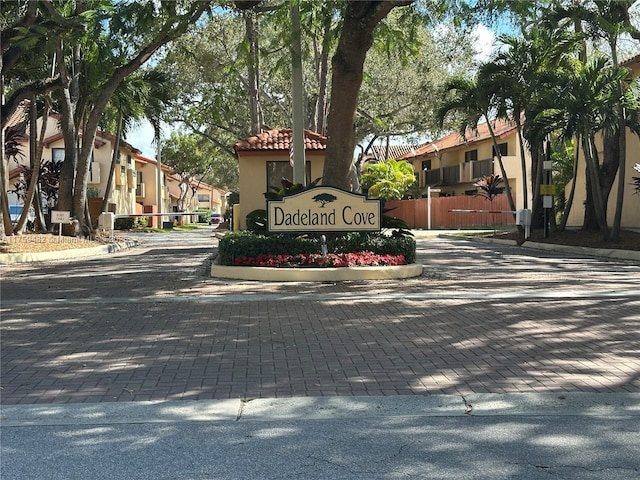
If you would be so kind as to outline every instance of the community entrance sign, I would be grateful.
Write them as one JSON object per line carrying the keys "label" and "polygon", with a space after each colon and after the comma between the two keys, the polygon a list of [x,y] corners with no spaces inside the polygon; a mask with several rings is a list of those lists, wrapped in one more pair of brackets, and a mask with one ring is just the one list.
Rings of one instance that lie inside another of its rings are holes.
{"label": "community entrance sign", "polygon": [[293,195],[287,196],[280,200],[272,200],[267,202],[268,232],[308,232],[349,231],[381,231],[381,210],[380,201],[376,199],[368,199],[363,195],[356,194],[333,187],[316,187]]}

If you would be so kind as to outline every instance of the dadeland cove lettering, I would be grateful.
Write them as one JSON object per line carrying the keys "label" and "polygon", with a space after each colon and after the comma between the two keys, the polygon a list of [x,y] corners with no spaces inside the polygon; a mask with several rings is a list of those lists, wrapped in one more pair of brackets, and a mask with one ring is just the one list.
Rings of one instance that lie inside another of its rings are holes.
{"label": "dadeland cove lettering", "polygon": [[276,227],[282,226],[293,227],[335,227],[340,222],[346,226],[361,227],[374,227],[378,224],[375,212],[361,212],[354,210],[352,206],[346,205],[336,213],[336,209],[321,212],[313,211],[310,209],[300,209],[289,211],[285,211],[282,207],[274,206],[271,212],[274,218],[269,222]]}
{"label": "dadeland cove lettering", "polygon": [[375,199],[371,200],[362,195],[352,193],[328,186],[312,187],[297,194],[284,197],[280,200],[267,200],[267,230],[271,232],[293,232],[362,231],[380,231],[381,209],[379,200]]}

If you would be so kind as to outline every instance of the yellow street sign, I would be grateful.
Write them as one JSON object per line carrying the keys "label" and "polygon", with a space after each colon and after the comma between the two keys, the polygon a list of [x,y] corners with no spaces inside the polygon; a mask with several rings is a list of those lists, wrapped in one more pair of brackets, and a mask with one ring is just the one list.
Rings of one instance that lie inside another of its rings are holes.
{"label": "yellow street sign", "polygon": [[540,194],[543,195],[555,195],[555,185],[553,184],[541,184],[540,187]]}

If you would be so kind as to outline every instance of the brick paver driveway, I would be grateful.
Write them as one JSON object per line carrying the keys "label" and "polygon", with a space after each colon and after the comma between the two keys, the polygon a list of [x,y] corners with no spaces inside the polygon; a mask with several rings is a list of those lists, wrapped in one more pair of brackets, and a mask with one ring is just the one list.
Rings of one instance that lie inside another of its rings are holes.
{"label": "brick paver driveway", "polygon": [[451,394],[521,392],[640,392],[640,266],[636,263],[561,256],[514,247],[442,238],[418,239],[419,259],[426,267],[421,278],[389,282],[368,282],[271,284],[213,279],[207,276],[207,261],[216,248],[209,228],[192,233],[175,232],[145,237],[140,247],[99,259],[2,267],[1,395],[3,404],[342,395]]}

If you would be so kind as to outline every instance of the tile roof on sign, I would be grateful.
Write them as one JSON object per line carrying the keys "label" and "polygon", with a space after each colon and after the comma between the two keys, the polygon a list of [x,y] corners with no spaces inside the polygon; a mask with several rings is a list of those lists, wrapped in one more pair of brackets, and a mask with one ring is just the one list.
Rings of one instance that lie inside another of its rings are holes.
{"label": "tile roof on sign", "polygon": [[418,147],[414,145],[404,144],[394,145],[372,145],[371,147],[365,156],[372,157],[379,161],[384,161],[388,159],[393,159],[404,158],[407,154],[415,155],[416,151]]}
{"label": "tile roof on sign", "polygon": [[[293,132],[292,129],[273,129],[247,138],[238,142],[233,146],[236,153],[240,151],[252,151],[281,150],[288,151],[292,143]],[[326,137],[311,131],[305,129],[304,133],[305,141],[305,150],[326,150]]]}
{"label": "tile roof on sign", "polygon": [[[464,139],[458,132],[453,132],[432,142],[415,149],[415,153],[409,153],[400,158],[404,159],[408,159],[442,151],[447,149],[466,145],[470,146],[480,141],[490,139],[491,137],[487,122],[478,125],[477,131],[467,129]],[[517,129],[515,123],[501,120],[496,120],[492,123],[495,136],[499,138]]]}

